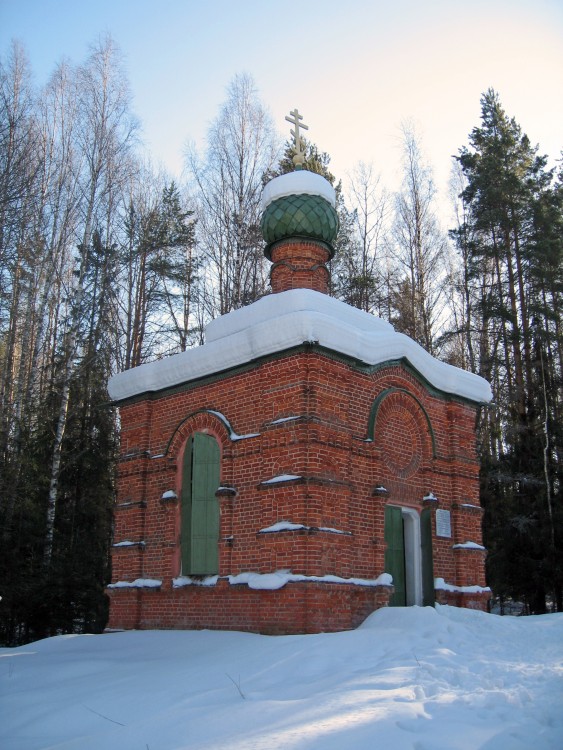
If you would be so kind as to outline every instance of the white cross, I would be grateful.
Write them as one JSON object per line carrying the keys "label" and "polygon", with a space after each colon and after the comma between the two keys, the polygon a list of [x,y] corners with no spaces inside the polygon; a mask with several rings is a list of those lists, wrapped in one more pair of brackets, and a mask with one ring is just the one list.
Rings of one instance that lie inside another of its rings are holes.
{"label": "white cross", "polygon": [[299,114],[298,109],[296,108],[290,112],[291,117],[286,115],[285,119],[296,127],[290,131],[295,141],[295,155],[293,158],[294,163],[296,166],[303,166],[305,156],[304,147],[304,142],[300,135],[300,128],[304,130],[308,130],[308,126],[301,122],[303,115]]}

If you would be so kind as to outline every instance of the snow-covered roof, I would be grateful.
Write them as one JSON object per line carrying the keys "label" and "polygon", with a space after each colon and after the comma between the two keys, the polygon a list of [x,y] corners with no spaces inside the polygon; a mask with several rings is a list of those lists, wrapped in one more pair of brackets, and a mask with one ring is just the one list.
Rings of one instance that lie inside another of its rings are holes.
{"label": "snow-covered roof", "polygon": [[291,195],[299,195],[304,194],[313,195],[317,195],[328,201],[334,209],[336,200],[335,192],[332,186],[325,178],[318,174],[304,170],[300,170],[281,175],[267,183],[263,190],[262,197],[262,210],[264,211],[274,200]]}
{"label": "snow-covered roof", "polygon": [[389,323],[319,292],[307,289],[295,289],[264,297],[250,306],[233,311],[212,321],[206,329],[206,343],[199,347],[112,376],[108,385],[110,397],[117,402],[146,392],[155,392],[232,368],[271,354],[282,352],[308,342],[317,344],[327,349],[369,365],[404,359],[436,389],[477,402],[489,402],[492,397],[489,383],[479,376],[437,360],[406,335],[396,332]]}

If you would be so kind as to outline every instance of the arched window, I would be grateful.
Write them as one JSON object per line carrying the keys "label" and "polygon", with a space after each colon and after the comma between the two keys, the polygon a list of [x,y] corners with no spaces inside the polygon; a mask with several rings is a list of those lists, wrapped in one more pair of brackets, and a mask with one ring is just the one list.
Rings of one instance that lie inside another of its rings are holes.
{"label": "arched window", "polygon": [[219,506],[215,495],[220,483],[220,448],[214,437],[204,433],[196,432],[188,440],[184,454],[181,501],[181,535],[182,575],[202,575],[218,573]]}

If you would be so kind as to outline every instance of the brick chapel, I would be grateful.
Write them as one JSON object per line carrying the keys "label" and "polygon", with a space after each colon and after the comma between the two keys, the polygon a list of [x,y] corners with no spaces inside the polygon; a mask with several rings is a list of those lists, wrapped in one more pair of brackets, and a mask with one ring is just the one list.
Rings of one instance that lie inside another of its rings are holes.
{"label": "brick chapel", "polygon": [[321,176],[301,169],[300,115],[294,110],[296,170],[271,180],[264,189],[262,228],[271,269],[271,295],[210,322],[203,346],[117,374],[109,382],[110,397],[120,408],[121,443],[112,563],[113,581],[106,590],[110,598],[110,628],[215,628],[270,633],[310,633],[354,628],[378,607],[447,604],[484,610],[491,593],[485,584],[475,429],[476,409],[491,400],[490,386],[482,378],[439,361],[388,323],[328,296],[329,266],[338,225],[333,187]]}

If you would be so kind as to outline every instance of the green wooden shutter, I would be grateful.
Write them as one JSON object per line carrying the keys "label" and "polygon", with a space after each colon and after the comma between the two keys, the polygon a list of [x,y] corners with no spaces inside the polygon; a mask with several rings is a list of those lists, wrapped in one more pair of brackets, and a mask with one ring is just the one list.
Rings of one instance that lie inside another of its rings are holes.
{"label": "green wooden shutter", "polygon": [[192,468],[192,517],[191,540],[191,567],[190,572],[196,574],[206,574],[218,572],[219,507],[215,494],[219,484],[219,465],[220,453],[218,444],[213,437],[197,432],[194,436]]}
{"label": "green wooden shutter", "polygon": [[389,602],[389,606],[406,606],[405,554],[403,521],[401,508],[392,506],[385,506],[385,540],[387,544],[385,555],[385,571],[392,575],[395,591]]}
{"label": "green wooden shutter", "polygon": [[184,574],[212,574],[218,572],[219,507],[215,494],[220,482],[220,450],[217,441],[211,436],[201,433],[195,433],[186,449],[184,463],[182,501],[182,570]]}
{"label": "green wooden shutter", "polygon": [[422,569],[423,603],[424,606],[434,606],[435,600],[433,565],[432,536],[432,521],[430,508],[425,508],[421,513],[420,521],[421,537],[421,555]]}

